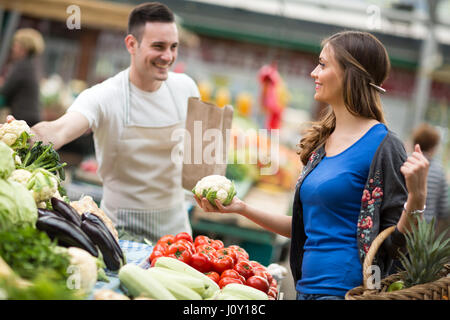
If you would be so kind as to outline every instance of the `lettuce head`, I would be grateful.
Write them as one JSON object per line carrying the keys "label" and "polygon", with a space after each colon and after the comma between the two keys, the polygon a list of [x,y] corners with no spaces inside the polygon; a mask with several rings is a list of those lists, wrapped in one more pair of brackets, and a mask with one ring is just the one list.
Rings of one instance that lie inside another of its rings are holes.
{"label": "lettuce head", "polygon": [[6,230],[16,226],[25,226],[29,225],[34,227],[38,217],[36,204],[32,195],[26,187],[14,181],[7,181],[0,178],[0,231]]}
{"label": "lettuce head", "polygon": [[14,156],[13,158],[14,151],[7,145],[4,142],[0,141],[0,178],[2,179],[6,179],[15,169]]}

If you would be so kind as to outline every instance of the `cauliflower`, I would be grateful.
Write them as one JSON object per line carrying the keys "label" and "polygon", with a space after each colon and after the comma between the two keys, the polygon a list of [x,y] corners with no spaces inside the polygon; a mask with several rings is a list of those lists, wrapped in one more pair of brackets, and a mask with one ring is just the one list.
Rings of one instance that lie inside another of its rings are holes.
{"label": "cauliflower", "polygon": [[94,287],[97,281],[97,265],[96,258],[94,257],[86,251],[77,247],[70,247],[66,250],[70,257],[71,268],[69,267],[71,272],[72,280],[74,280],[75,289],[79,289],[82,295],[86,295],[90,293]]}
{"label": "cauliflower", "polygon": [[58,192],[58,188],[59,182],[57,177],[45,169],[40,168],[35,170],[34,170],[32,174],[27,183],[27,187],[32,193],[33,197],[37,203],[48,200],[52,197]]}
{"label": "cauliflower", "polygon": [[19,183],[26,187],[31,193],[37,204],[38,208],[46,208],[47,206],[46,201],[53,197],[63,200],[63,198],[60,194],[58,190],[58,181],[57,177],[52,174],[44,169],[37,169],[32,173],[25,169],[15,169],[11,174],[8,179],[8,181],[14,181]]}
{"label": "cauliflower", "polygon": [[17,149],[21,149],[27,146],[27,141],[31,134],[31,129],[24,120],[14,120],[10,122],[3,124],[0,128],[0,141],[2,141],[15,150]]}
{"label": "cauliflower", "polygon": [[72,289],[76,290],[78,295],[85,298],[92,292],[97,281],[111,282],[104,270],[105,266],[102,257],[95,257],[85,250],[77,247],[70,246],[68,247],[56,246],[54,249],[56,253],[69,256],[70,265],[67,269],[68,277],[66,284]]}
{"label": "cauliflower", "polygon": [[224,205],[228,205],[236,194],[234,183],[228,179],[224,176],[218,175],[212,175],[204,177],[198,182],[192,191],[198,198],[206,197],[211,204],[215,206],[215,199],[217,199]]}
{"label": "cauliflower", "polygon": [[28,170],[22,169],[15,169],[11,174],[8,179],[9,180],[15,181],[25,186],[27,186],[29,180],[32,175]]}

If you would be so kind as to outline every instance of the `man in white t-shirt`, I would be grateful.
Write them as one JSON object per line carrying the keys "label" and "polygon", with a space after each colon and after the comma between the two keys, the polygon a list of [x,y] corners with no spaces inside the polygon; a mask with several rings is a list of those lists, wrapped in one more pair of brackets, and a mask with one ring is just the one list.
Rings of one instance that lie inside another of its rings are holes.
{"label": "man in white t-shirt", "polygon": [[32,129],[38,140],[51,141],[58,148],[79,137],[89,129],[93,129],[96,155],[98,163],[98,173],[103,183],[103,196],[101,207],[113,221],[120,234],[123,231],[135,240],[141,241],[145,238],[155,241],[164,234],[175,234],[182,231],[192,233],[184,203],[184,194],[181,184],[181,164],[171,160],[172,151],[182,150],[182,141],[171,141],[172,131],[185,126],[188,97],[199,97],[199,91],[193,80],[186,75],[168,72],[176,59],[179,40],[173,13],[164,5],[153,1],[136,7],[129,16],[128,33],[125,39],[126,47],[131,57],[130,67],[114,76],[82,92],[64,115],[55,121],[38,123]]}

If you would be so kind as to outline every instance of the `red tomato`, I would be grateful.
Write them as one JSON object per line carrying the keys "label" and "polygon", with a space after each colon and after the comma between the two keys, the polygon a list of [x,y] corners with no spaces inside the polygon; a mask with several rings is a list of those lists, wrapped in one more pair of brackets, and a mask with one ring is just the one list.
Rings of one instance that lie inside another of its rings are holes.
{"label": "red tomato", "polygon": [[165,255],[165,253],[161,251],[155,250],[154,249],[149,257],[149,261],[152,262],[155,258],[160,257]]}
{"label": "red tomato", "polygon": [[236,264],[237,260],[237,257],[235,251],[231,249],[221,248],[223,249],[216,250],[215,255],[216,257],[223,256],[229,256],[233,259],[233,263]]}
{"label": "red tomato", "polygon": [[217,250],[224,248],[224,243],[220,240],[213,240],[211,244],[212,247]]}
{"label": "red tomato", "polygon": [[153,248],[154,252],[156,249],[156,251],[160,251],[165,253],[168,250],[166,249],[170,246],[166,243],[157,243]]}
{"label": "red tomato", "polygon": [[246,251],[246,250],[236,245],[231,245],[227,247],[237,252],[238,257],[240,256],[246,259],[247,260],[249,259],[249,255]]}
{"label": "red tomato", "polygon": [[184,239],[192,243],[193,243],[193,239],[191,235],[189,233],[185,232],[182,232],[178,233],[175,237],[175,241],[177,241],[181,239]]}
{"label": "red tomato", "polygon": [[206,272],[205,275],[207,276],[211,279],[217,283],[218,283],[220,279],[220,275],[217,272],[213,271],[209,271],[211,272]]}
{"label": "red tomato", "polygon": [[274,278],[272,278],[272,281],[270,283],[270,287],[272,287],[277,288],[278,284],[276,279]]}
{"label": "red tomato", "polygon": [[207,272],[211,271],[213,267],[212,262],[209,256],[205,253],[201,252],[196,252],[198,253],[194,253],[191,257],[191,261],[190,265],[197,270],[204,273]]}
{"label": "red tomato", "polygon": [[235,283],[242,284],[244,283],[240,280],[235,278],[225,277],[226,278],[221,278],[218,283],[219,287],[222,288],[231,283]]}
{"label": "red tomato", "polygon": [[212,241],[209,237],[202,235],[200,235],[195,238],[194,243],[195,247],[206,244],[210,245],[212,242]]}
{"label": "red tomato", "polygon": [[237,258],[237,262],[244,261],[248,262],[249,261],[247,257],[246,259],[246,256],[241,253],[237,252],[236,254]]}
{"label": "red tomato", "polygon": [[247,261],[239,261],[234,267],[234,269],[246,279],[247,279],[252,276],[253,276],[253,269],[249,262]]}
{"label": "red tomato", "polygon": [[267,295],[270,297],[274,297],[272,298],[276,299],[278,295],[278,293],[277,289],[273,288],[274,287],[269,287],[269,289],[267,293]]}
{"label": "red tomato", "polygon": [[194,244],[185,239],[181,239],[175,242],[177,244],[181,244],[185,246],[186,248],[190,250],[192,254],[196,252],[195,249]]}
{"label": "red tomato", "polygon": [[157,241],[157,244],[161,243],[169,245],[173,244],[175,241],[175,236],[171,235],[166,235],[162,237]]}
{"label": "red tomato", "polygon": [[252,266],[255,270],[255,268],[262,269],[266,270],[266,269],[263,265],[256,261],[252,260],[253,261],[249,261],[249,262]]}
{"label": "red tomato", "polygon": [[155,257],[151,262],[151,267],[155,267],[154,266],[159,257]]}
{"label": "red tomato", "polygon": [[174,244],[170,245],[168,249],[166,255],[172,257],[172,255],[177,259],[190,265],[192,253],[190,251],[187,247],[180,243],[172,243]]}
{"label": "red tomato", "polygon": [[269,272],[262,269],[257,268],[256,271],[254,267],[253,272],[254,270],[254,275],[260,276],[266,279],[267,280],[269,284],[271,283],[273,278],[271,274]]}
{"label": "red tomato", "polygon": [[202,251],[206,253],[214,255],[215,251],[216,251],[212,246],[208,244],[203,244],[205,245],[200,245],[195,248],[196,252],[202,252]]}
{"label": "red tomato", "polygon": [[226,270],[228,269],[232,269],[234,265],[233,260],[230,256],[221,256],[213,258],[213,269],[220,274]]}
{"label": "red tomato", "polygon": [[236,271],[232,269],[228,269],[224,271],[223,271],[221,275],[220,274],[220,278],[226,278],[224,277],[234,278],[242,280],[241,275]]}
{"label": "red tomato", "polygon": [[247,285],[262,291],[265,293],[267,293],[269,289],[269,285],[268,281],[264,278],[260,276],[252,276],[247,279],[246,284]]}

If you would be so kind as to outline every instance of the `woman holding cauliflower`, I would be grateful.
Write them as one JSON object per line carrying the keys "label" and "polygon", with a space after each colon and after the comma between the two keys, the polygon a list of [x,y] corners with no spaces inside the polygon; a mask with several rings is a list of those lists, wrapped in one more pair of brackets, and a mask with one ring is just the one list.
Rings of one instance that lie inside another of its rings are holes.
{"label": "woman holding cauliflower", "polygon": [[368,33],[350,31],[335,34],[324,41],[318,64],[311,74],[316,86],[315,100],[330,104],[328,112],[308,130],[300,142],[300,155],[304,168],[296,186],[292,216],[275,215],[252,208],[235,196],[228,206],[215,199],[215,207],[204,197],[195,196],[198,204],[207,212],[238,213],[271,231],[291,238],[290,263],[299,299],[343,299],[347,291],[362,284],[362,263],[372,242],[379,233],[390,226],[396,225],[396,229],[379,249],[376,263],[380,269],[382,278],[386,275],[399,248],[405,245],[404,233],[409,229],[409,217],[422,214],[425,205],[428,164],[419,147],[408,158],[400,140],[386,127],[380,97],[385,90],[380,87],[388,76],[390,65],[386,49],[375,37]]}

